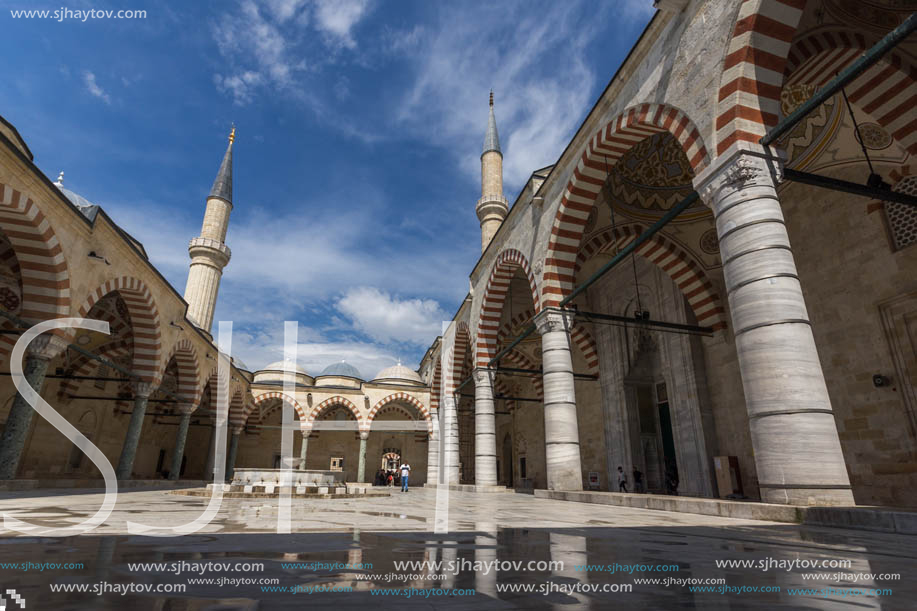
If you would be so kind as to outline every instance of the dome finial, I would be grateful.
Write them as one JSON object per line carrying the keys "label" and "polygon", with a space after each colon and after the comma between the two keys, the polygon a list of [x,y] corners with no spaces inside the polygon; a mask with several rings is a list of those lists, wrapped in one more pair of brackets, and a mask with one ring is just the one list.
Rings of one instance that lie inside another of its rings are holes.
{"label": "dome finial", "polygon": [[232,124],[231,131],[229,137],[229,142],[231,145],[234,141],[235,133],[235,126],[233,122]]}
{"label": "dome finial", "polygon": [[492,108],[494,104],[494,102],[493,89],[490,90],[489,100],[489,104]]}
{"label": "dome finial", "polygon": [[64,171],[60,171],[59,175],[54,185],[59,188],[63,188]]}

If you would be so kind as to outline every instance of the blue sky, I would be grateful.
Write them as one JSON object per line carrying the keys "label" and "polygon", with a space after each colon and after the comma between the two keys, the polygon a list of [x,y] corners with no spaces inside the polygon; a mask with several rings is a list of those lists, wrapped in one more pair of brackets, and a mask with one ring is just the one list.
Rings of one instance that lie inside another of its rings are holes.
{"label": "blue sky", "polygon": [[[0,114],[16,126],[34,152],[36,164],[52,179],[63,169],[66,186],[101,206],[145,246],[153,262],[182,294],[188,267],[187,242],[199,233],[205,199],[225,148],[230,122],[236,122],[234,207],[227,242],[234,254],[223,278],[216,320],[234,320],[234,353],[254,369],[281,357],[284,320],[299,320],[299,361],[313,374],[336,360],[347,359],[368,377],[399,359],[413,367],[468,291],[468,275],[480,254],[480,237],[474,206],[480,194],[480,153],[486,124],[488,91],[492,87],[504,158],[506,196],[513,201],[532,170],[554,163],[652,16],[652,0],[517,2],[442,2],[394,0],[231,0],[216,2],[0,2],[4,30],[0,50],[5,60],[0,89]],[[146,9],[145,20],[13,20],[9,9],[62,8],[75,9]]]}

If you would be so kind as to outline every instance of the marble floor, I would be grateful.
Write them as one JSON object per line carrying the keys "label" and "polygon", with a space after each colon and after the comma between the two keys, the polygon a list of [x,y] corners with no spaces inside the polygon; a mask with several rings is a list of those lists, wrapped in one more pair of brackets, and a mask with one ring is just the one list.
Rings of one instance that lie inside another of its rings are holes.
{"label": "marble floor", "polygon": [[[0,528],[0,590],[9,611],[19,608],[6,591],[12,589],[33,609],[227,610],[232,609],[465,609],[914,609],[917,598],[917,537],[565,502],[517,494],[450,492],[447,505],[430,490],[417,489],[380,498],[293,501],[290,517],[291,533],[277,533],[277,500],[225,500],[214,519],[196,534],[165,538],[127,534],[127,521],[173,526],[189,522],[201,515],[207,499],[144,490],[121,492],[111,517],[89,534],[65,537],[21,534]],[[77,523],[93,515],[102,503],[102,492],[46,490],[0,494],[0,513],[51,529]],[[430,563],[406,568],[401,562]]]}

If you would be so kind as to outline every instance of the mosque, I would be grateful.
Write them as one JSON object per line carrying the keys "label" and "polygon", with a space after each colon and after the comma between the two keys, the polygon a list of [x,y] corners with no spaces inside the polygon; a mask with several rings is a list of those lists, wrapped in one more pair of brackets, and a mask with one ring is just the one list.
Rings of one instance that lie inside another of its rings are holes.
{"label": "mosque", "polygon": [[[481,196],[473,207],[481,226],[481,257],[470,271],[470,289],[447,330],[430,345],[416,372],[397,364],[368,379],[347,363],[334,363],[316,376],[282,361],[254,371],[236,359],[231,366],[227,468],[279,465],[283,406],[291,406],[296,424],[293,454],[306,468],[344,471],[346,481],[368,481],[376,469],[406,457],[419,484],[487,489],[618,490],[619,471],[651,493],[756,499],[785,504],[917,506],[917,195],[916,40],[912,12],[890,0],[656,0],[657,13],[554,164],[534,170],[512,202],[504,193],[497,111],[492,95],[481,158]],[[102,209],[43,175],[15,127],[0,123],[0,359],[7,374],[11,349],[25,325],[74,315],[110,322],[111,335],[78,329],[40,336],[27,349],[23,366],[28,382],[107,455],[122,480],[211,478],[218,351],[210,332],[222,272],[232,257],[225,238],[232,208],[232,136],[206,203],[201,234],[190,241],[191,267],[182,296],[150,264],[143,246]],[[6,374],[0,381],[0,479],[32,482],[92,480],[99,474],[81,453],[31,410]],[[384,422],[412,423],[399,431]]]}

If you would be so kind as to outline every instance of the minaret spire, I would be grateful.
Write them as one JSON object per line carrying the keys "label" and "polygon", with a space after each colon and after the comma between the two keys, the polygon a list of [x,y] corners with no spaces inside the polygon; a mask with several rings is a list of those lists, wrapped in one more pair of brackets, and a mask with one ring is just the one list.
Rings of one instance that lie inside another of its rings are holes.
{"label": "minaret spire", "polygon": [[200,237],[192,239],[189,245],[189,252],[191,263],[184,297],[188,304],[187,316],[196,326],[209,333],[212,323],[223,268],[228,264],[231,254],[229,247],[224,243],[227,231],[230,214],[233,207],[232,198],[233,181],[232,176],[233,159],[232,152],[235,135],[235,126],[233,125],[228,140],[228,145],[217,174],[207,199],[204,218]]}
{"label": "minaret spire", "polygon": [[502,167],[503,155],[500,147],[494,111],[493,91],[491,89],[489,99],[489,113],[487,129],[485,134],[483,150],[481,157],[482,177],[482,196],[476,207],[476,213],[479,219],[481,228],[482,252],[486,249],[508,212],[508,203],[503,194],[503,186]]}

